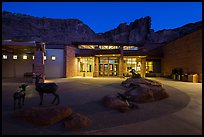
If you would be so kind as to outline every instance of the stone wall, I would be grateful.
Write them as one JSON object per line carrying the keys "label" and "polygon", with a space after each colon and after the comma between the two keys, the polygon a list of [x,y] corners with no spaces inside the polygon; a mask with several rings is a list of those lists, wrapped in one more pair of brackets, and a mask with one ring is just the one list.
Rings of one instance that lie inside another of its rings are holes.
{"label": "stone wall", "polygon": [[72,77],[77,76],[77,59],[75,57],[75,52],[76,48],[71,46],[67,46],[69,45],[65,46],[65,52],[66,56],[65,60],[66,64],[65,62],[66,66],[66,77]]}
{"label": "stone wall", "polygon": [[44,82],[45,78],[45,73],[44,58],[44,51],[38,50],[37,49],[34,53],[35,58],[34,59],[34,73],[37,74],[41,74],[42,79],[40,79],[40,82]]}
{"label": "stone wall", "polygon": [[202,74],[202,29],[200,29],[196,31],[187,35],[176,40],[171,42],[163,47],[164,58],[162,60],[162,72],[164,76],[167,76],[171,74],[173,69],[177,67],[182,68],[185,74],[186,73],[195,73]]}
{"label": "stone wall", "polygon": [[94,77],[98,77],[99,75],[99,57],[96,57],[95,55],[94,64],[94,70],[93,75]]}

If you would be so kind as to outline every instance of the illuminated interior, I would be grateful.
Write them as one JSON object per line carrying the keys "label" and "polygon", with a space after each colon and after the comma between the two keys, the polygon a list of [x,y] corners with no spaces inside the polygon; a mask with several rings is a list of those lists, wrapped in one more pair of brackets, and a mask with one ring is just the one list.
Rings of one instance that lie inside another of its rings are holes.
{"label": "illuminated interior", "polygon": [[146,73],[150,73],[153,72],[153,61],[147,61],[146,64]]}
{"label": "illuminated interior", "polygon": [[131,75],[131,72],[129,72],[133,69],[134,69],[136,73],[141,74],[141,58],[137,57],[125,57],[124,59],[124,63],[125,75],[127,76]]}
{"label": "illuminated interior", "polygon": [[114,46],[108,45],[110,46],[106,45],[99,45],[98,48],[104,50],[117,49],[119,49],[119,46]]}
{"label": "illuminated interior", "polygon": [[118,76],[119,61],[118,57],[100,57],[99,60],[99,76]]}
{"label": "illuminated interior", "polygon": [[94,61],[92,57],[80,57],[82,58],[78,58],[77,64],[78,72],[93,72],[94,68],[93,67]]}
{"label": "illuminated interior", "polygon": [[138,50],[138,47],[132,46],[123,46],[123,50]]}
{"label": "illuminated interior", "polygon": [[94,48],[98,45],[79,45],[79,47],[77,48],[82,49],[96,49]]}
{"label": "illuminated interior", "polygon": [[[119,49],[120,47],[121,46],[109,45],[79,45],[78,48],[81,49],[95,49],[108,50]],[[138,50],[138,47],[134,46],[123,46],[123,49],[126,50]]]}

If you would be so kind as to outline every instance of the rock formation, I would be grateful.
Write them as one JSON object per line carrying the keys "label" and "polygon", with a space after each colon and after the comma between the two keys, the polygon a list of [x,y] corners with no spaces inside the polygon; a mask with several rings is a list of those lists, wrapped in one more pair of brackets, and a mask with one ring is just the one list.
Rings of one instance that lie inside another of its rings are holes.
{"label": "rock formation", "polygon": [[19,119],[28,121],[36,125],[43,126],[49,126],[54,124],[68,117],[72,114],[72,109],[70,107],[62,106],[51,106],[49,107],[37,107],[25,108],[21,110],[17,111],[13,113],[13,117],[16,119]]}
{"label": "rock formation", "polygon": [[77,130],[83,128],[84,128],[90,125],[92,121],[91,120],[91,119],[86,116],[79,113],[72,113],[72,115],[65,120],[64,123],[64,128],[66,129]]}
{"label": "rock formation", "polygon": [[58,44],[71,43],[71,41],[92,41],[96,39],[96,34],[89,27],[79,20],[77,19],[58,19],[42,18],[38,18],[19,14],[5,13],[3,13],[2,26],[3,30],[2,31],[2,35],[3,39],[16,39],[29,40],[44,41],[47,43]]}
{"label": "rock formation", "polygon": [[164,88],[163,88],[161,83],[154,81],[143,78],[128,78],[125,82],[124,80],[121,84],[125,87],[130,89],[126,90],[124,94],[128,96],[130,96],[130,100],[135,102],[142,103],[155,101],[163,99],[168,97],[169,96],[166,92]]}
{"label": "rock formation", "polygon": [[96,33],[81,21],[77,19],[61,19],[41,18],[33,17],[28,15],[20,14],[13,13],[4,11],[2,14],[2,39],[30,40],[43,41],[49,44],[69,44],[73,41],[88,42],[110,42],[117,43],[115,42],[126,43],[142,44],[147,43],[160,43],[167,42],[196,30],[200,27],[202,27],[202,22],[200,21],[195,23],[191,23],[179,28],[166,30],[161,30],[155,33],[151,26],[151,17],[148,16],[143,18],[137,19],[129,24],[123,23],[119,24],[117,28],[111,30],[103,33]]}
{"label": "rock formation", "polygon": [[58,122],[63,121],[63,125],[65,129],[70,129],[75,130],[79,129],[84,128],[90,125],[92,121],[91,120],[90,118],[84,115],[79,113],[73,112],[71,108],[66,106],[50,106],[46,107],[34,107],[26,108],[13,112],[12,116],[13,116],[14,119],[23,120],[30,122],[33,124],[44,127],[47,127],[55,124]]}
{"label": "rock formation", "polygon": [[[115,109],[121,112],[127,112],[131,110],[131,108],[129,108],[128,104],[125,102],[121,100],[115,95],[106,95],[105,97],[104,95],[103,101],[102,99],[104,105],[107,107],[112,108],[110,109]],[[136,105],[135,107],[137,107]]]}
{"label": "rock formation", "polygon": [[123,101],[118,98],[114,95],[108,95],[104,97],[103,100],[104,105],[110,108],[117,109],[119,109],[121,107],[128,107],[128,105]]}

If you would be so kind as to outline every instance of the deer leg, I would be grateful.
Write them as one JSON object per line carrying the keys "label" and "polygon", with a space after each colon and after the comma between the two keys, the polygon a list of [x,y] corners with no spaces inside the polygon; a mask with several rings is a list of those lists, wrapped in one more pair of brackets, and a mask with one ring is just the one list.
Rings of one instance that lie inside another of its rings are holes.
{"label": "deer leg", "polygon": [[23,95],[22,100],[22,105],[24,106],[25,95],[24,97]]}
{"label": "deer leg", "polygon": [[39,103],[40,107],[42,105],[43,97],[43,93],[38,94],[40,95],[40,105]]}
{"label": "deer leg", "polygon": [[58,100],[58,101],[56,105],[60,104],[59,103],[59,94],[58,96],[55,92],[51,93],[55,96],[54,100],[52,102],[53,105],[56,99]]}
{"label": "deer leg", "polygon": [[53,92],[52,94],[55,96],[54,101],[53,99],[52,103],[53,105],[57,97],[55,93]]}
{"label": "deer leg", "polygon": [[14,112],[16,109],[16,99],[14,99]]}
{"label": "deer leg", "polygon": [[20,109],[21,107],[21,96],[18,100],[18,105]]}
{"label": "deer leg", "polygon": [[60,103],[59,96],[58,94],[57,97],[57,104],[55,105],[58,105]]}

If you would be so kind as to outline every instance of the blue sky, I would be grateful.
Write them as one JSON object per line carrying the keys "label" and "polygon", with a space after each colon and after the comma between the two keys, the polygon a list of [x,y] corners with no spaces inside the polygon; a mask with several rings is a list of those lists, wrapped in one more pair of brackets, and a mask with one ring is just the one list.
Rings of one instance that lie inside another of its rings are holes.
{"label": "blue sky", "polygon": [[6,10],[12,12],[26,14],[37,17],[57,18],[60,19],[76,18],[80,20],[90,27],[91,29],[97,33],[101,33],[115,28],[121,23],[125,22],[128,24],[138,19],[149,15],[152,19],[151,28],[156,31],[164,29],[168,29],[175,28],[182,26],[188,23],[193,23],[202,20],[202,2],[2,2],[2,11]]}

